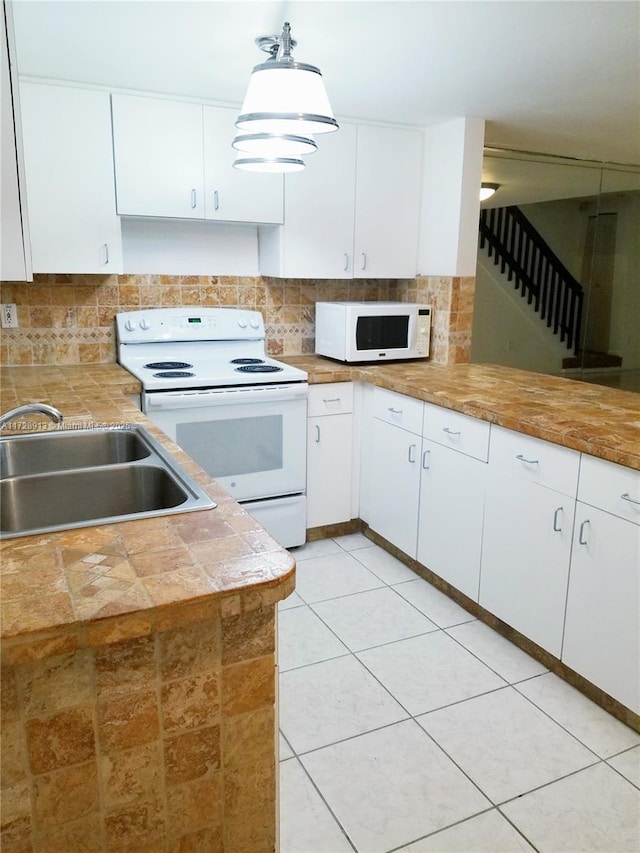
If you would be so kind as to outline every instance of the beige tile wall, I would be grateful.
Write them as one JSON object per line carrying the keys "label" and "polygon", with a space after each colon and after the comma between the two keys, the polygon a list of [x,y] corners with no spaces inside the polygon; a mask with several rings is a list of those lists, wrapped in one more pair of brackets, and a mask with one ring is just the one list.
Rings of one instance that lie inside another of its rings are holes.
{"label": "beige tile wall", "polygon": [[148,635],[95,648],[80,648],[55,656],[2,667],[2,852],[7,853],[143,853],[216,853],[220,851],[262,853],[275,850],[275,726],[274,611],[274,607],[154,631]]}
{"label": "beige tile wall", "polygon": [[316,301],[355,300],[424,301],[434,305],[432,360],[442,364],[469,361],[473,298],[475,278],[420,277],[412,280],[291,280],[259,278],[137,275],[133,276],[57,275],[37,274],[32,283],[3,282],[0,287],[1,301],[17,303],[18,329],[2,330],[0,365],[109,363],[116,360],[114,317],[120,311],[185,305],[243,307],[261,311],[265,319],[268,353],[274,356],[314,353],[314,305]]}

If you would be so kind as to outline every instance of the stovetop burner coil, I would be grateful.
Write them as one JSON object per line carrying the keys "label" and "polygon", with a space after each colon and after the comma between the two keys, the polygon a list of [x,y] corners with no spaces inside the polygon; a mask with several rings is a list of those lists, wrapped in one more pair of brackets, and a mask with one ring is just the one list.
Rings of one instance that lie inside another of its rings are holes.
{"label": "stovetop burner coil", "polygon": [[154,362],[143,365],[145,368],[150,369],[167,371],[165,370],[177,370],[181,369],[192,368],[194,365],[181,361],[162,361],[158,362]]}
{"label": "stovetop burner coil", "polygon": [[250,358],[244,357],[246,358],[238,358],[231,360],[230,364],[247,365],[264,364],[264,360],[259,358]]}
{"label": "stovetop burner coil", "polygon": [[250,364],[235,368],[237,372],[250,373],[264,373],[279,372],[283,370],[283,368],[278,366],[261,363],[262,364]]}
{"label": "stovetop burner coil", "polygon": [[196,374],[186,371],[173,370],[171,371],[164,371],[154,374],[154,378],[185,378],[192,377]]}

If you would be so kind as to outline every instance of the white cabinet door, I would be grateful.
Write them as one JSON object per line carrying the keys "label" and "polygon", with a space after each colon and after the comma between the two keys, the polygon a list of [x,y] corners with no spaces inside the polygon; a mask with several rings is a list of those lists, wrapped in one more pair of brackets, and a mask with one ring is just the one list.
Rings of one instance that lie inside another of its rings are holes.
{"label": "white cabinet door", "polygon": [[562,660],[570,667],[636,713],[640,712],[640,526],[579,502],[576,513]]}
{"label": "white cabinet door", "polygon": [[122,264],[120,222],[116,214],[115,203],[109,96],[107,92],[78,88],[23,82],[20,89],[26,179],[33,268],[33,272],[98,273],[121,272]]}
{"label": "white cabinet door", "polygon": [[538,484],[514,477],[494,474],[489,476],[486,498],[479,601],[481,605],[555,656],[560,658],[567,589],[575,500]]}
{"label": "white cabinet door", "polygon": [[352,414],[343,414],[309,418],[308,423],[307,450],[307,527],[312,528],[351,520],[352,450]]}
{"label": "white cabinet door", "polygon": [[484,506],[487,467],[486,463],[428,440],[423,439],[417,555],[418,561],[472,599],[478,601]]}
{"label": "white cabinet door", "polygon": [[420,184],[422,149],[422,135],[419,131],[359,125],[357,137],[355,232],[354,241],[354,278],[411,278],[416,275],[419,230]]}
{"label": "white cabinet door", "polygon": [[305,171],[285,175],[285,223],[280,229],[260,228],[260,268],[263,275],[296,278],[353,278],[353,233],[354,225],[356,125],[341,124],[339,132],[322,135],[318,140],[318,151],[307,157]]}
{"label": "white cabinet door", "polygon": [[282,229],[260,229],[260,265],[262,274],[297,278],[402,278],[416,276],[417,258],[422,135],[417,131],[341,123],[338,133],[324,135],[318,141],[318,151],[306,159],[306,171],[285,176],[285,223]]}
{"label": "white cabinet door", "polygon": [[10,63],[9,49],[13,60],[13,37],[10,18],[8,29],[5,20],[5,12],[10,14],[10,7],[0,13],[0,165],[1,204],[0,227],[0,281],[23,281],[32,279],[26,215],[26,203],[19,193],[24,190],[24,176],[20,171],[19,158],[22,149],[19,130],[18,87],[15,65]]}
{"label": "white cabinet door", "polygon": [[368,522],[371,528],[408,555],[415,558],[416,552],[420,479],[421,437],[378,419],[373,419],[371,423],[370,450],[368,480],[370,491],[368,502]]}
{"label": "white cabinet door", "polygon": [[114,148],[118,215],[190,218],[204,218],[203,131],[202,105],[192,103],[118,94],[112,94]]}
{"label": "white cabinet door", "polygon": [[251,173],[234,168],[233,163],[236,153],[231,144],[237,132],[234,124],[239,112],[235,109],[203,106],[204,154],[205,218],[214,220],[242,222],[254,222],[279,224],[283,222],[283,174],[265,174]]}

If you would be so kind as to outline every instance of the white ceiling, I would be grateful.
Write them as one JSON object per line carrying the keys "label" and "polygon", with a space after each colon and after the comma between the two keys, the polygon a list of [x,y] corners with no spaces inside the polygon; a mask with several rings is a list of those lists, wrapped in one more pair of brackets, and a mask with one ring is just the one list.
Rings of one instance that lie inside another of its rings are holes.
{"label": "white ceiling", "polygon": [[253,43],[256,36],[279,33],[286,19],[298,44],[294,57],[320,66],[337,117],[424,126],[463,115],[485,118],[487,144],[614,162],[640,164],[640,4],[634,0],[562,0],[474,0],[408,0],[333,0],[286,2],[212,2],[208,0],[13,0],[18,66],[22,74],[206,99],[240,106],[252,66],[265,58]]}

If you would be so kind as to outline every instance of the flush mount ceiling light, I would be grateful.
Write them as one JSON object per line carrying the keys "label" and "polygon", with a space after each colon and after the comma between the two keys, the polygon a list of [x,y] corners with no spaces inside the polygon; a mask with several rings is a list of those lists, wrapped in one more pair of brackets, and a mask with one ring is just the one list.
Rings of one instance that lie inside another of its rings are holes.
{"label": "flush mount ceiling light", "polygon": [[480,197],[480,201],[486,200],[492,196],[499,188],[501,184],[495,183],[481,182]]}
{"label": "flush mount ceiling light", "polygon": [[[291,159],[300,161],[297,169],[305,167],[300,158],[303,154],[313,153],[317,148],[312,134],[331,132],[338,129],[326,92],[320,70],[315,66],[294,61],[290,51],[297,45],[291,37],[290,23],[284,22],[281,36],[264,36],[256,39],[256,44],[271,56],[266,61],[254,67],[241,111],[235,124],[241,132],[233,141],[233,147],[250,157],[239,156],[234,163],[235,167],[257,171],[291,171],[289,163]],[[264,168],[258,169],[260,159]]]}

